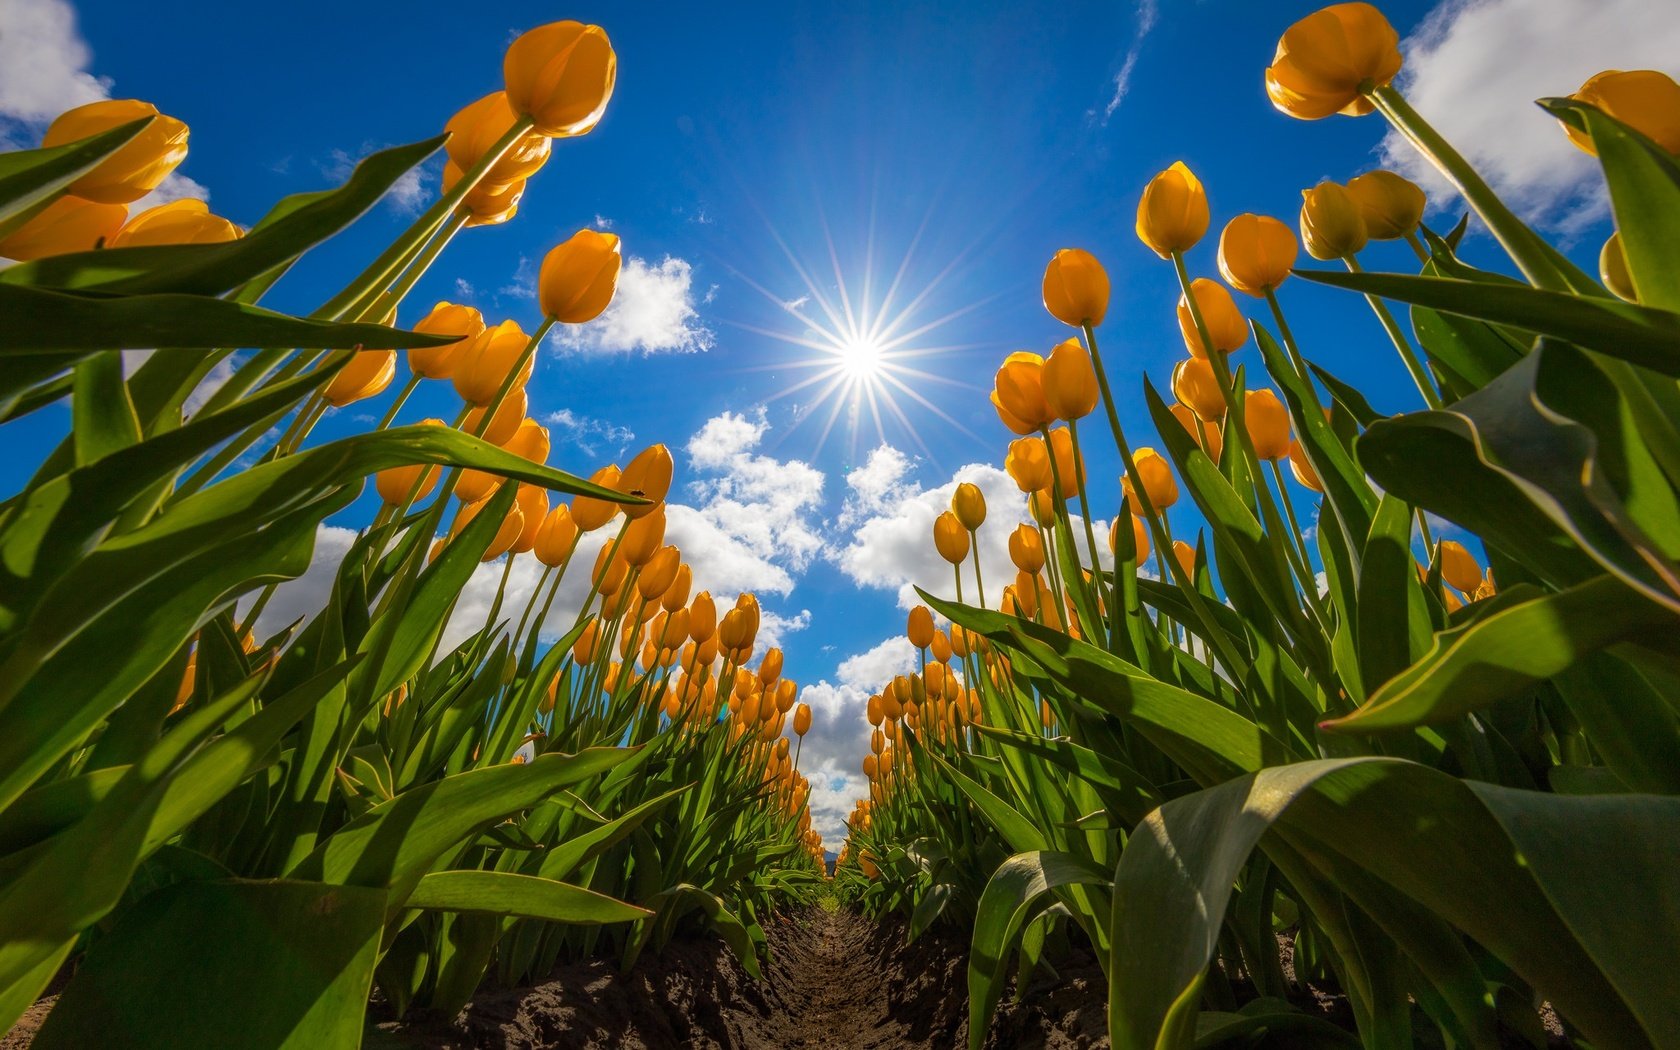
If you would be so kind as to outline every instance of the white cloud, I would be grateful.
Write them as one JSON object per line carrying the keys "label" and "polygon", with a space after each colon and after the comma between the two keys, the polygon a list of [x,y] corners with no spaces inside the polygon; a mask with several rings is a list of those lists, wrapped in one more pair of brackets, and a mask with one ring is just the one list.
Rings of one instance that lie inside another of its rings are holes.
{"label": "white cloud", "polygon": [[608,447],[610,456],[621,456],[636,436],[629,428],[591,417],[583,416],[564,408],[547,415],[542,421],[551,428],[554,438],[573,445],[588,455],[593,456],[604,446]]}
{"label": "white cloud", "polygon": [[[1570,144],[1558,123],[1532,103],[1539,97],[1570,95],[1588,78],[1601,70],[1651,68],[1680,74],[1680,5],[1638,0],[1444,0],[1402,45],[1406,58],[1399,85],[1415,108],[1467,157],[1507,203],[1529,221],[1568,235],[1607,215],[1607,201],[1595,161]],[[1421,183],[1438,206],[1453,198],[1451,186],[1406,142],[1391,132],[1379,148],[1382,163]]]}
{"label": "white cloud", "polygon": [[1106,124],[1124,100],[1129,91],[1132,76],[1146,38],[1157,22],[1159,15],[1158,0],[1139,0],[1137,7],[1137,19],[1132,42],[1113,81],[1113,93],[1104,110],[1102,121]]}
{"label": "white cloud", "polygon": [[691,263],[668,255],[655,265],[633,255],[624,262],[613,303],[596,319],[585,324],[556,326],[554,341],[570,352],[599,354],[675,352],[688,353],[709,351],[714,343],[714,334],[700,322],[695,302]]}

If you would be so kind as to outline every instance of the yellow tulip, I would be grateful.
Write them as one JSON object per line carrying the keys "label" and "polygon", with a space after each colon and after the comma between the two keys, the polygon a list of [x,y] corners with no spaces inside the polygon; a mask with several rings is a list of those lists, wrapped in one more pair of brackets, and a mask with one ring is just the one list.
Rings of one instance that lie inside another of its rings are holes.
{"label": "yellow tulip", "polygon": [[[485,552],[481,555],[481,561],[486,562],[494,560],[510,550],[523,531],[523,515],[516,501],[509,508],[507,513]],[[475,503],[465,504],[459,509],[451,530],[451,536],[459,535],[474,518],[489,504],[489,499]]]}
{"label": "yellow tulip", "polygon": [[1417,228],[1427,205],[1427,200],[1423,190],[1407,179],[1393,172],[1379,169],[1357,176],[1349,181],[1345,188],[1360,211],[1368,238],[1376,240],[1390,240],[1402,238]]}
{"label": "yellow tulip", "polygon": [[1136,232],[1141,241],[1164,259],[1193,247],[1206,232],[1210,219],[1208,203],[1202,183],[1181,160],[1154,177],[1146,187],[1139,201],[1136,223]]}
{"label": "yellow tulip", "polygon": [[957,486],[951,499],[950,508],[964,528],[972,532],[980,528],[986,519],[987,508],[983,493],[975,484],[964,482]]}
{"label": "yellow tulip", "polygon": [[674,613],[687,605],[692,583],[692,569],[687,563],[680,564],[671,584],[661,596],[661,604],[668,611]]}
{"label": "yellow tulip", "polygon": [[1289,458],[1291,471],[1298,483],[1315,492],[1323,493],[1322,482],[1306,455],[1303,447],[1298,440],[1291,440],[1289,447]]}
{"label": "yellow tulip", "polygon": [[439,301],[426,316],[412,326],[414,331],[430,335],[450,335],[460,337],[455,342],[436,347],[414,348],[407,351],[409,367],[415,374],[432,379],[447,379],[452,375],[457,362],[486,327],[480,311],[472,307]]}
{"label": "yellow tulip", "polygon": [[544,518],[537,535],[533,550],[539,561],[547,567],[554,568],[565,564],[580,533],[572,518],[570,508],[563,503],[553,507]]}
{"label": "yellow tulip", "polygon": [[917,650],[928,648],[932,643],[935,628],[931,612],[924,604],[913,607],[908,616],[906,637]]}
{"label": "yellow tulip", "polygon": [[1031,436],[1017,439],[1011,442],[1005,461],[1005,470],[1023,493],[1030,493],[1050,485],[1052,475],[1048,450],[1041,437]]}
{"label": "yellow tulip", "polygon": [[1196,550],[1183,540],[1175,540],[1172,545],[1173,555],[1187,578],[1193,582],[1195,578],[1196,558]]}
{"label": "yellow tulip", "polygon": [[637,581],[637,589],[642,598],[652,605],[657,605],[657,600],[674,581],[681,562],[680,551],[674,546],[660,547],[642,569]]}
{"label": "yellow tulip", "polygon": [[691,638],[698,644],[704,645],[714,635],[716,628],[716,615],[715,604],[709,592],[701,591],[689,605],[690,618],[689,629]]}
{"label": "yellow tulip", "polygon": [[522,389],[534,370],[534,355],[524,356],[530,338],[516,321],[507,320],[482,332],[456,363],[451,378],[457,394],[467,403],[476,406],[487,406],[516,364],[520,366],[513,387]]}
{"label": "yellow tulip", "polygon": [[1042,283],[1043,302],[1050,314],[1063,323],[1075,327],[1100,325],[1105,316],[1110,294],[1110,281],[1103,267],[1091,253],[1081,249],[1071,248],[1057,251],[1046,268]]}
{"label": "yellow tulip", "polygon": [[599,649],[601,630],[599,618],[591,618],[587,623],[573,644],[572,653],[574,661],[581,666],[587,666],[593,663]]}
{"label": "yellow tulip", "polygon": [[613,556],[612,544],[606,544],[599,549],[591,577],[602,597],[611,598],[617,594],[627,576],[628,566],[622,558]]}
{"label": "yellow tulip", "polygon": [[1067,428],[1059,427],[1050,431],[1050,448],[1057,478],[1059,482],[1059,494],[1063,500],[1073,500],[1078,494],[1079,486],[1085,476],[1083,461],[1073,443],[1071,434]]}
{"label": "yellow tulip", "polygon": [[[385,504],[395,507],[404,504],[417,483],[421,486],[412,498],[416,501],[424,499],[433,491],[440,477],[441,469],[437,464],[411,464],[383,469],[375,474],[376,489]],[[429,417],[418,424],[424,426],[446,426],[443,420]]]}
{"label": "yellow tulip", "polygon": [[1041,534],[1030,525],[1021,524],[1009,535],[1008,546],[1011,559],[1019,571],[1030,575],[1039,572],[1045,563],[1045,554]]}
{"label": "yellow tulip", "polygon": [[944,511],[936,519],[934,525],[934,541],[939,554],[948,562],[954,565],[960,565],[966,558],[969,552],[970,542],[969,533],[962,526],[956,516],[949,511]]}
{"label": "yellow tulip", "polygon": [[1372,106],[1364,92],[1390,83],[1402,65],[1397,33],[1376,7],[1366,3],[1338,3],[1322,9],[1291,25],[1280,38],[1272,65],[1265,72],[1267,94],[1277,109],[1298,119],[1319,119],[1338,112],[1355,116],[1371,112]]}
{"label": "yellow tulip", "polygon": [[1440,541],[1439,548],[1442,578],[1454,588],[1467,594],[1474,593],[1482,582],[1482,569],[1472,554],[1460,543],[1450,540]]}
{"label": "yellow tulip", "polygon": [[620,544],[618,556],[630,565],[639,567],[648,563],[663,542],[666,523],[663,508],[656,508],[658,512],[631,521],[625,530]]}
{"label": "yellow tulip", "polygon": [[668,448],[662,444],[655,444],[638,453],[623,470],[614,487],[623,494],[645,498],[651,502],[635,505],[625,504],[622,508],[627,518],[636,521],[658,511],[663,518],[662,506],[672,482],[673,462]]}
{"label": "yellow tulip", "polygon": [[1005,425],[1018,434],[1032,434],[1055,418],[1046,400],[1042,384],[1043,359],[1040,355],[1018,350],[1007,357],[996,373],[991,399]]}
{"label": "yellow tulip", "polygon": [[[467,105],[450,118],[444,127],[450,136],[445,145],[448,160],[461,172],[471,171],[518,120],[504,91],[497,91]],[[499,190],[524,181],[539,170],[548,159],[551,147],[549,137],[533,131],[520,137],[482,177],[478,185]]]}
{"label": "yellow tulip", "polygon": [[1368,236],[1361,210],[1347,189],[1331,181],[1325,181],[1303,192],[1303,204],[1300,214],[1300,230],[1302,240],[1311,256],[1321,260],[1340,259],[1355,254],[1365,246]]}
{"label": "yellow tulip", "polygon": [[0,238],[0,257],[21,261],[26,261],[75,252],[90,251],[115,237],[123,227],[128,212],[127,205],[100,203],[70,195],[59,197],[16,229]]}
{"label": "yellow tulip", "polygon": [[930,644],[930,649],[935,660],[944,663],[949,661],[953,651],[952,644],[945,631],[935,631]]}
{"label": "yellow tulip", "polygon": [[[511,440],[526,417],[529,397],[522,388],[514,388],[504,400],[491,417],[485,432],[481,435],[482,439],[492,444],[500,446]],[[479,407],[467,412],[460,429],[465,433],[475,434],[483,419],[484,407]]]}
{"label": "yellow tulip", "polygon": [[[468,212],[467,227],[475,227],[505,223],[515,215],[527,185],[524,179],[504,184],[481,182],[472,188],[463,198],[459,206]],[[462,170],[451,161],[445,161],[442,179],[442,190],[446,193],[453,189],[463,176]]]}
{"label": "yellow tulip", "polygon": [[807,704],[799,703],[794,711],[793,727],[796,734],[801,737],[808,733],[812,725],[812,710]]}
{"label": "yellow tulip", "polygon": [[[1177,483],[1166,460],[1152,448],[1145,447],[1137,450],[1134,456],[1134,462],[1148,498],[1157,512],[1167,509],[1177,501],[1179,494]],[[1129,502],[1138,504],[1133,494],[1131,477],[1122,478],[1122,488]]]}
{"label": "yellow tulip", "polygon": [[1054,526],[1056,519],[1056,500],[1049,487],[1029,493],[1028,504],[1029,514],[1039,526],[1048,529]]}
{"label": "yellow tulip", "polygon": [[515,432],[503,445],[504,450],[539,465],[545,465],[551,449],[551,443],[549,431],[534,420],[527,418],[520,422]]}
{"label": "yellow tulip", "polygon": [[[1241,348],[1247,341],[1249,332],[1246,320],[1227,289],[1216,281],[1206,278],[1197,278],[1191,282],[1190,288],[1214,349],[1227,354]],[[1176,307],[1178,324],[1188,352],[1195,358],[1206,358],[1207,349],[1197,329],[1186,296],[1181,294]]]}
{"label": "yellow tulip", "polygon": [[54,120],[43,136],[42,146],[50,148],[77,141],[149,116],[154,119],[136,136],[71,183],[67,191],[82,198],[106,204],[127,204],[138,200],[155,189],[187,157],[189,129],[183,122],[159,112],[154,105],[129,98],[96,101],[68,110]]}
{"label": "yellow tulip", "polygon": [[516,495],[516,507],[520,514],[522,522],[519,534],[510,548],[513,553],[525,553],[533,550],[542,527],[546,520],[549,508],[548,492],[539,486],[519,483]]}
{"label": "yellow tulip", "polygon": [[1216,422],[1224,418],[1227,405],[1211,363],[1205,357],[1191,357],[1180,362],[1172,371],[1171,388],[1178,401],[1204,420]]}
{"label": "yellow tulip", "polygon": [[1041,368],[1041,383],[1044,399],[1056,419],[1071,421],[1082,418],[1095,409],[1099,396],[1097,378],[1089,355],[1078,338],[1071,338],[1057,345]]}
{"label": "yellow tulip", "polygon": [[[1618,121],[1645,135],[1670,154],[1680,155],[1680,84],[1665,73],[1652,70],[1621,71],[1607,70],[1593,76],[1571,97],[1594,106]],[[1596,155],[1596,148],[1587,134],[1565,123],[1565,129],[1571,141],[1587,153]]]}
{"label": "yellow tulip", "polygon": [[1290,435],[1290,419],[1287,408],[1272,390],[1263,388],[1246,392],[1244,408],[1244,420],[1249,437],[1257,458],[1270,461],[1282,458],[1288,454]]}
{"label": "yellow tulip", "polygon": [[348,363],[334,375],[322,392],[323,397],[331,406],[340,408],[361,400],[375,396],[388,387],[395,374],[396,352],[392,350],[363,350],[355,353]]}
{"label": "yellow tulip", "polygon": [[1618,232],[1613,232],[1606,241],[1600,253],[1599,264],[1602,283],[1615,295],[1628,302],[1638,302],[1638,295],[1631,276]]}
{"label": "yellow tulip", "polygon": [[[583,532],[591,532],[605,525],[616,517],[622,507],[618,503],[586,496],[578,496],[573,499],[572,514],[575,522]],[[617,465],[609,465],[596,471],[589,480],[593,483],[604,488],[615,488],[620,478],[620,471]]]}
{"label": "yellow tulip", "polygon": [[187,198],[149,208],[132,217],[108,243],[111,248],[193,244],[223,243],[236,240],[244,234],[241,228],[224,218],[211,214],[204,201]]}
{"label": "yellow tulip", "polygon": [[570,137],[586,134],[598,123],[613,93],[616,80],[616,55],[604,30],[598,26],[560,20],[525,32],[510,45],[503,60],[507,99],[517,114],[530,117],[537,132],[552,137]]}
{"label": "yellow tulip", "polygon": [[613,300],[621,267],[620,240],[615,234],[591,229],[582,229],[549,251],[539,270],[537,286],[539,305],[546,316],[567,324],[581,324],[597,318]]}
{"label": "yellow tulip", "polygon": [[1298,254],[1298,244],[1294,234],[1285,223],[1273,217],[1246,213],[1231,220],[1221,233],[1218,251],[1218,263],[1221,274],[1231,286],[1251,296],[1260,297],[1277,288],[1289,275]]}
{"label": "yellow tulip", "polygon": [[1222,450],[1222,430],[1219,423],[1201,420],[1191,409],[1182,404],[1173,404],[1169,410],[1192,438],[1214,462],[1218,463]]}
{"label": "yellow tulip", "polygon": [[1121,527],[1121,519],[1129,520],[1133,539],[1133,555],[1131,560],[1135,563],[1141,563],[1147,558],[1151,548],[1148,530],[1142,520],[1126,511],[1111,523],[1109,535],[1109,546],[1111,553],[1118,557],[1117,540]]}

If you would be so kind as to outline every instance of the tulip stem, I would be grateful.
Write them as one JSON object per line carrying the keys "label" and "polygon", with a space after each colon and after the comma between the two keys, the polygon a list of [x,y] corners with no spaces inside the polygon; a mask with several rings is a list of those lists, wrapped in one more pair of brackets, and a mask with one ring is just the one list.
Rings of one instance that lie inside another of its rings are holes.
{"label": "tulip stem", "polygon": [[368,313],[375,318],[382,318],[396,309],[409,292],[470,218],[470,212],[463,208],[457,208],[449,217],[393,285],[376,299]]}
{"label": "tulip stem", "polygon": [[1273,289],[1267,288],[1264,294],[1278,327],[1286,351],[1294,368],[1314,397],[1316,406],[1316,390],[1311,373],[1300,351]]}
{"label": "tulip stem", "polygon": [[515,558],[514,553],[510,552],[505,556],[504,567],[496,594],[481,632],[487,635],[495,622],[503,602],[506,589],[511,573],[511,568]]}
{"label": "tulip stem", "polygon": [[418,386],[422,378],[418,373],[412,373],[397,396],[375,428],[376,431],[384,430],[390,426],[402,407]]}
{"label": "tulip stem", "polygon": [[473,437],[482,438],[489,428],[494,415],[518,381],[520,374],[531,360],[542,340],[556,322],[556,318],[550,316],[545,318],[529,339],[519,357],[504,377],[494,396],[484,410]]}
{"label": "tulip stem", "polygon": [[[1366,298],[1401,357],[1416,386],[1430,409],[1439,410],[1442,406],[1442,402],[1427,371],[1384,301],[1378,296],[1367,294]],[[1343,256],[1343,261],[1349,271],[1356,274],[1365,272],[1353,254]]]}
{"label": "tulip stem", "polygon": [[1426,264],[1431,260],[1431,255],[1421,241],[1416,232],[1415,228],[1406,231],[1405,238],[1417,257],[1420,263]]}
{"label": "tulip stem", "polygon": [[1312,571],[1312,562],[1307,551],[1296,513],[1278,460],[1271,460],[1269,465],[1282,499],[1283,508],[1289,524],[1293,542],[1286,545],[1301,577],[1303,588],[1315,612],[1319,612],[1316,576]]}
{"label": "tulip stem", "polygon": [[[985,600],[979,550],[978,529],[971,530],[971,551],[976,577],[976,586],[980,608],[986,608],[987,604]],[[960,567],[959,569],[959,581],[960,579]]]}
{"label": "tulip stem", "polygon": [[1082,458],[1075,420],[1069,419],[1068,424],[1074,454],[1075,474],[1078,495],[1091,563],[1092,585],[1097,592],[1098,622],[1095,637],[1100,639],[1104,633],[1100,609],[1102,602],[1101,567],[1092,523],[1085,478],[1082,467]]}

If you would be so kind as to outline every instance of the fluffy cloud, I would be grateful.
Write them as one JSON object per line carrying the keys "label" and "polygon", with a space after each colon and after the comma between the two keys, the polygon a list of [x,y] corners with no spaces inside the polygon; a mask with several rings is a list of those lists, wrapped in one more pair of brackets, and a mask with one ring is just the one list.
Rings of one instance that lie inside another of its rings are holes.
{"label": "fluffy cloud", "polygon": [[[1628,0],[1444,0],[1402,45],[1406,60],[1399,84],[1417,110],[1466,156],[1511,206],[1529,220],[1568,235],[1607,215],[1607,202],[1594,161],[1568,143],[1558,123],[1532,104],[1535,98],[1568,95],[1593,74],[1607,68],[1652,68],[1680,74],[1680,5]],[[1453,188],[1407,143],[1391,132],[1380,148],[1382,163],[1422,183],[1438,203],[1452,198]]]}
{"label": "fluffy cloud", "polygon": [[561,409],[546,416],[543,421],[558,441],[568,443],[592,457],[603,447],[611,449],[610,455],[622,455],[636,436],[629,428],[591,417],[580,415],[569,409]]}
{"label": "fluffy cloud", "polygon": [[713,333],[700,322],[695,302],[692,265],[684,259],[667,256],[656,265],[634,256],[625,260],[612,304],[598,318],[585,324],[556,326],[554,340],[566,351],[591,354],[678,352],[687,353],[708,351],[714,343]]}

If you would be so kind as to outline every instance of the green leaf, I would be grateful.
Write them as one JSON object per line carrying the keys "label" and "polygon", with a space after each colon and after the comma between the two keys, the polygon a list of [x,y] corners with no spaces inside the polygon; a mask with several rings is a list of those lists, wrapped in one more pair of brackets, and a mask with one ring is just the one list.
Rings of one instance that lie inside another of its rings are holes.
{"label": "green leaf", "polygon": [[534,919],[567,924],[597,925],[649,918],[655,913],[587,889],[546,878],[496,871],[463,870],[431,873],[422,877],[407,900],[406,907],[453,912],[471,912]]}
{"label": "green leaf", "polygon": [[137,443],[141,437],[139,423],[124,379],[121,355],[112,353],[92,356],[75,367],[75,391],[72,403],[72,425],[78,465],[85,465]]}
{"label": "green leaf", "polygon": [[0,153],[0,238],[10,233],[57,197],[76,179],[97,167],[102,160],[126,144],[157,118],[148,116],[82,139],[56,146]]}

